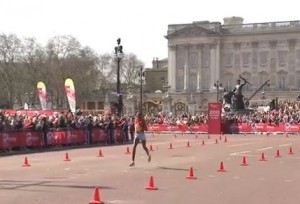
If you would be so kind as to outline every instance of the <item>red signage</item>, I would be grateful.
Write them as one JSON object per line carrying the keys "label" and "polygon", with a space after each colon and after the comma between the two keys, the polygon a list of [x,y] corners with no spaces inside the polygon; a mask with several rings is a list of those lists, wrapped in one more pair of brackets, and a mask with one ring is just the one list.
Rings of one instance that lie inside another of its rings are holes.
{"label": "red signage", "polygon": [[209,103],[208,106],[208,134],[220,134],[221,132],[221,103],[215,102],[213,103]]}

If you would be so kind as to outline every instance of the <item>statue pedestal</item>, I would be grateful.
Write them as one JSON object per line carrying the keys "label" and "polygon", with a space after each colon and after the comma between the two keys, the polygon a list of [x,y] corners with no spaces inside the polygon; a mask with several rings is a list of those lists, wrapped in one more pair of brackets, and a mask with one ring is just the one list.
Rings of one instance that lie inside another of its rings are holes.
{"label": "statue pedestal", "polygon": [[135,107],[136,102],[135,104],[135,99],[133,95],[131,94],[129,94],[126,99],[126,103],[125,110],[126,115],[134,115],[136,111],[135,109],[136,105]]}
{"label": "statue pedestal", "polygon": [[169,94],[165,94],[167,95],[163,96],[162,103],[162,112],[165,114],[172,112],[172,98]]}

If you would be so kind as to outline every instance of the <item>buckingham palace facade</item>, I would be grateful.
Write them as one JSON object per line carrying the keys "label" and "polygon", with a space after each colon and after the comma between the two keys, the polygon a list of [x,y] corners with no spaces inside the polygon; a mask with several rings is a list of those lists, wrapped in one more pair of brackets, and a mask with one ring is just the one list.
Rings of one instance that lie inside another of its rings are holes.
{"label": "buckingham palace facade", "polygon": [[199,21],[188,24],[177,24],[169,25],[167,35],[165,36],[168,41],[168,82],[170,86],[169,94],[172,98],[173,105],[179,102],[186,104],[190,101],[196,102],[196,112],[207,108],[207,102],[217,101],[217,95],[221,96],[223,94],[216,90],[214,84],[218,84],[228,90],[232,90],[240,75],[249,81],[243,92],[245,97],[251,97],[256,90],[267,80],[270,80],[269,86],[264,87],[262,91],[253,96],[253,100],[261,99],[263,93],[265,98],[275,98],[273,97],[296,99],[299,94],[300,86],[300,21],[291,21],[259,23],[243,24],[243,18],[239,17],[224,18],[224,23],[204,21]]}

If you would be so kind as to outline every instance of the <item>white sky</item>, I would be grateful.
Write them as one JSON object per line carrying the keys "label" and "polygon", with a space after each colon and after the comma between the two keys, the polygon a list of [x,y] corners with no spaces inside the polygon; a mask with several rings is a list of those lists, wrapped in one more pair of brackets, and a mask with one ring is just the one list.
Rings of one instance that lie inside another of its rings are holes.
{"label": "white sky", "polygon": [[122,40],[122,44],[125,52],[133,53],[146,64],[146,67],[151,67],[153,56],[162,59],[168,57],[167,48],[167,41],[164,37],[167,33],[167,28],[169,24],[191,23],[194,21],[201,21],[206,20],[223,22],[223,17],[236,16],[244,17],[244,23],[254,23],[276,21],[281,21],[300,20],[299,1],[295,0],[276,1],[250,0],[245,1],[241,0],[183,0],[181,1],[171,0],[62,0],[0,0],[0,33],[10,34],[11,33],[16,34],[19,38],[28,37],[35,37],[40,44],[45,45],[49,39],[57,35],[71,35],[78,39],[82,46],[88,46],[95,50],[98,54],[112,53],[116,45],[116,41],[119,36]]}

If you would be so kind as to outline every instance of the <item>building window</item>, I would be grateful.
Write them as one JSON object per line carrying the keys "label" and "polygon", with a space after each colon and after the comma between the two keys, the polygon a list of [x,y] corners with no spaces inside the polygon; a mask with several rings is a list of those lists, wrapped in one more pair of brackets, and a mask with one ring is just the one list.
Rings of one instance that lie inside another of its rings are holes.
{"label": "building window", "polygon": [[[261,72],[260,74],[259,72],[258,81],[258,85],[260,86],[266,82],[268,80],[269,80],[268,74],[265,72]],[[266,89],[267,89],[266,85],[265,88]]]}
{"label": "building window", "polygon": [[203,91],[208,91],[210,86],[209,81],[209,77],[206,73],[206,76],[205,74],[202,80],[202,87]]}
{"label": "building window", "polygon": [[227,68],[231,68],[232,66],[233,53],[228,53],[230,52],[226,53],[224,57],[225,58],[224,62],[225,60],[225,67]]}
{"label": "building window", "polygon": [[262,51],[261,53],[260,51],[259,58],[260,64],[262,67],[266,67],[268,64],[268,53],[269,55],[268,51]]}
{"label": "building window", "polygon": [[209,68],[210,66],[210,51],[209,47],[205,47],[205,49],[203,49],[202,54],[202,68]]}
{"label": "building window", "polygon": [[224,81],[223,87],[227,90],[231,90],[233,86],[232,82],[233,84],[233,75],[232,74],[228,74],[224,76],[224,78],[223,83]]}
{"label": "building window", "polygon": [[280,90],[284,90],[286,87],[287,80],[286,73],[285,73],[282,72],[278,73],[278,89]]}
{"label": "building window", "polygon": [[190,55],[189,64],[191,68],[197,68],[198,66],[197,53],[191,53]]}
{"label": "building window", "polygon": [[176,90],[178,91],[182,91],[184,87],[184,77],[183,70],[179,70],[177,73],[176,80]]}
{"label": "building window", "polygon": [[193,73],[195,74],[190,75],[189,86],[190,84],[190,91],[196,91],[197,87],[197,74]]}
{"label": "building window", "polygon": [[95,102],[87,102],[87,108],[88,110],[92,110],[96,108],[95,106]]}
{"label": "building window", "polygon": [[249,67],[250,65],[250,55],[252,55],[248,52],[246,53],[242,53],[242,63],[243,67]]}
{"label": "building window", "polygon": [[98,107],[97,108],[101,110],[104,109],[104,103],[102,102],[98,102]]}
{"label": "building window", "polygon": [[176,67],[179,69],[184,69],[185,60],[184,53],[184,49],[182,48],[178,48],[177,52],[176,53]]}
{"label": "building window", "polygon": [[280,67],[284,67],[286,64],[287,63],[288,51],[278,51],[278,66]]}

